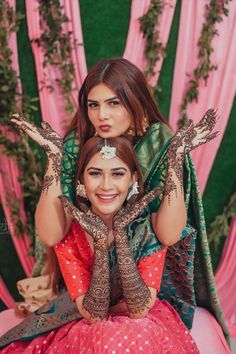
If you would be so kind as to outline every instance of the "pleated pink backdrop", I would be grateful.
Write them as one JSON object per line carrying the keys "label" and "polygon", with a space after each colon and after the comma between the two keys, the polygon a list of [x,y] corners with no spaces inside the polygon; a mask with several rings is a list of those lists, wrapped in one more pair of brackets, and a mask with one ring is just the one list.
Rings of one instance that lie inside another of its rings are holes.
{"label": "pleated pink backdrop", "polygon": [[[236,90],[235,57],[236,59],[236,41],[232,39],[236,37],[236,2],[233,1],[228,3],[229,11],[229,16],[224,18],[223,22],[217,25],[219,36],[214,37],[212,62],[218,66],[217,71],[211,72],[207,84],[201,81],[200,86],[198,102],[192,102],[188,107],[187,112],[189,116],[194,122],[198,122],[206,110],[212,107],[218,107],[220,117],[216,129],[220,131],[221,135],[211,142],[198,148],[193,153],[193,158],[201,191],[203,192],[215,158],[227,125]],[[172,96],[169,121],[172,127],[176,130],[179,117],[179,108],[185,93],[188,88],[189,77],[187,73],[191,75],[198,62],[197,55],[197,41],[199,37],[203,20],[204,11],[207,0],[194,1],[182,0],[180,24],[176,58],[172,91]],[[236,291],[236,280],[230,272],[221,272],[216,275],[216,284],[225,317],[232,336],[236,336],[235,330],[231,330],[236,327],[236,301],[234,295]],[[229,242],[226,242],[222,256],[220,269],[231,268],[236,274],[236,263],[232,261],[233,257],[226,257],[226,254],[231,253],[236,257],[236,252],[235,241],[235,229],[231,228],[228,237]],[[226,285],[230,283],[231,284],[230,291]]]}

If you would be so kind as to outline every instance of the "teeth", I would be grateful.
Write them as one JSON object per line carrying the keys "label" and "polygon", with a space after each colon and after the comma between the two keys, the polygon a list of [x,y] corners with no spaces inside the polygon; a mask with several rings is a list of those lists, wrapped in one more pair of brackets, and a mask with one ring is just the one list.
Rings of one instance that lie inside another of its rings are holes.
{"label": "teeth", "polygon": [[99,195],[98,194],[99,198],[106,200],[110,200],[112,199],[117,195],[109,196],[103,196]]}

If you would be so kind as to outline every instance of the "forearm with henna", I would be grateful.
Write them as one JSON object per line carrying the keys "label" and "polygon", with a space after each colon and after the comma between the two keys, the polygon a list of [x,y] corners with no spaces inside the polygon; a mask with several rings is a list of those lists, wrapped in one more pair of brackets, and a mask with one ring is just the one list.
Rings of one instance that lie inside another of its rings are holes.
{"label": "forearm with henna", "polygon": [[164,196],[169,198],[168,199],[168,200],[170,204],[171,196],[175,196],[176,199],[179,196],[183,195],[183,170],[184,154],[178,154],[175,149],[170,146],[170,148],[168,152],[168,162],[169,166],[167,171],[167,175],[165,183]]}
{"label": "forearm with henna", "polygon": [[175,150],[170,146],[167,157],[168,157],[168,166],[166,178],[164,188],[162,202],[156,213],[152,214],[152,224],[157,236],[159,240],[162,244],[167,246],[176,243],[179,239],[182,231],[186,224],[187,220],[187,215],[183,187],[183,170],[184,154],[177,154]]}
{"label": "forearm with henna", "polygon": [[50,187],[54,184],[55,184],[55,186],[59,185],[59,195],[61,195],[61,185],[60,187],[61,180],[61,176],[62,158],[62,154],[58,152],[59,153],[47,153],[47,160],[46,167],[43,184],[42,189],[42,193],[48,193]]}
{"label": "forearm with henna", "polygon": [[149,303],[151,298],[149,288],[142,279],[138,270],[131,251],[126,235],[125,229],[119,228],[114,231],[114,235],[116,246],[118,262],[119,269],[124,297],[126,301],[127,306],[131,315],[139,315],[143,313],[148,307],[149,310]]}
{"label": "forearm with henna", "polygon": [[210,141],[220,134],[218,131],[212,133],[218,119],[217,113],[217,109],[209,109],[205,114],[198,124],[194,125],[193,120],[188,120],[184,126],[178,131],[172,139],[167,153],[168,161],[169,165],[168,174],[165,185],[165,190],[164,194],[168,197],[173,190],[177,193],[178,186],[183,192],[183,168],[184,156],[188,153],[200,146]]}
{"label": "forearm with henna", "polygon": [[47,164],[41,194],[36,208],[35,219],[36,227],[40,238],[43,243],[50,247],[55,245],[62,240],[65,235],[65,229],[67,224],[66,219],[66,215],[61,203],[61,202],[58,198],[62,193],[62,189],[60,179],[59,160],[57,166],[58,170],[55,175],[55,164],[52,159],[49,158]]}
{"label": "forearm with henna", "polygon": [[104,242],[105,241],[101,240],[94,244],[94,248],[95,258],[92,275],[88,292],[86,294],[83,300],[83,305],[84,309],[88,312],[93,320],[102,320],[107,318],[108,314],[110,299],[110,280],[109,259],[107,246],[104,246]]}

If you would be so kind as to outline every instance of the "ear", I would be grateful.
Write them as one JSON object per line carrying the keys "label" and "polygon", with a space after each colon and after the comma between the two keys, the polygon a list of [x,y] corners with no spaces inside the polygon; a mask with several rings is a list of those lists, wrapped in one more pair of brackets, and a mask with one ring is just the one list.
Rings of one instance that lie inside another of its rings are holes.
{"label": "ear", "polygon": [[136,182],[137,180],[138,182],[138,176],[137,172],[134,172],[133,176],[132,177],[132,184]]}

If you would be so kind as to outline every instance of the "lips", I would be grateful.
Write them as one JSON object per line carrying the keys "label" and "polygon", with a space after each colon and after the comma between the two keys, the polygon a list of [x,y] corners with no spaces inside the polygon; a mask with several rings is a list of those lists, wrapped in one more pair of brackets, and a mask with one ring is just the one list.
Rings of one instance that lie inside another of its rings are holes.
{"label": "lips", "polygon": [[109,125],[101,125],[100,124],[99,129],[104,132],[108,132],[111,128],[111,126]]}
{"label": "lips", "polygon": [[108,203],[114,201],[114,199],[119,195],[117,194],[106,195],[104,194],[96,194],[96,195],[99,199],[100,200],[105,203]]}

